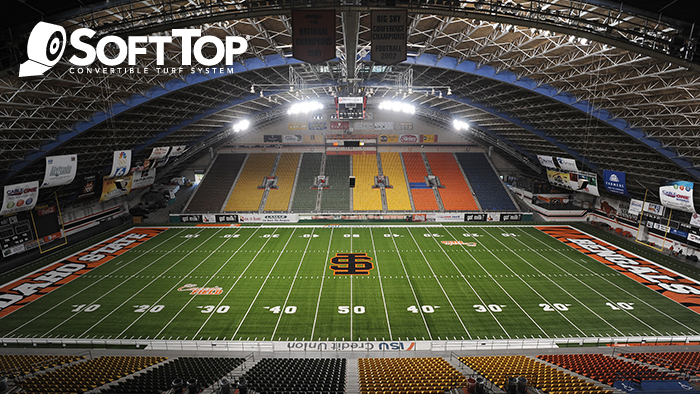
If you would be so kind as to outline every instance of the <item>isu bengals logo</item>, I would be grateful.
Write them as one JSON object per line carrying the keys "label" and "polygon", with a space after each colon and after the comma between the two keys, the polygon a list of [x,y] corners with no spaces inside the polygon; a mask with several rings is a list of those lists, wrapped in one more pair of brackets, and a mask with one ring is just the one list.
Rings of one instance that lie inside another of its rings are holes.
{"label": "isu bengals logo", "polygon": [[335,275],[369,275],[370,270],[374,268],[371,257],[370,257],[365,253],[337,253],[331,260],[332,264],[328,267],[333,270]]}
{"label": "isu bengals logo", "polygon": [[190,295],[218,295],[222,294],[223,290],[220,286],[208,287],[196,287],[196,284],[187,284],[177,289],[180,291],[186,291],[190,292]]}

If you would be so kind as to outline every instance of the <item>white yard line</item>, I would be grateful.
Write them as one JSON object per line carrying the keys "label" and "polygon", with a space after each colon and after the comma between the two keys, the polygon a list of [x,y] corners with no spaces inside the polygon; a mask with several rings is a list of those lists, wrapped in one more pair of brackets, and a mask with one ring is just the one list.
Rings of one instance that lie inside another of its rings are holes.
{"label": "white yard line", "polygon": [[[128,266],[147,254],[144,253],[135,257],[134,259],[118,267],[111,272],[62,301],[11,331],[6,334],[9,335],[31,323],[49,313],[60,306],[70,301],[75,297],[90,289],[92,287],[98,284],[103,280],[110,279],[109,276]],[[103,298],[120,286],[129,280],[121,283],[90,303],[89,305],[91,305]],[[54,327],[49,331],[43,334],[46,335],[58,327],[82,312],[77,312]],[[162,242],[154,246],[151,250],[167,242],[182,232],[182,231],[175,233],[171,237],[166,239]],[[131,276],[134,276],[148,268],[158,260],[155,260]],[[178,245],[179,246],[188,241],[187,239]]]}
{"label": "white yard line", "polygon": [[[633,298],[657,312],[663,315],[668,319],[673,321],[680,325],[685,327],[696,334],[700,333],[696,329],[692,328],[677,320],[670,315],[660,310],[643,299],[637,296],[623,288],[606,278],[599,276],[603,280],[608,283],[612,286],[620,290],[629,295]],[[559,254],[569,260],[573,262],[582,268],[596,275],[595,271],[594,271],[570,257],[560,251],[553,249]],[[528,234],[528,235],[544,245],[548,246],[547,244],[532,235]],[[662,334],[659,330],[654,329],[657,333]],[[592,237],[592,235],[586,234]],[[618,271],[613,270],[614,272]]]}
{"label": "white yard line", "polygon": [[[545,337],[549,337],[549,335],[523,308],[501,285],[498,281],[494,279],[492,275],[483,266],[477,259],[475,259],[471,252],[462,245],[460,245],[464,251],[466,251],[469,255],[484,271],[493,281],[511,300],[530,320],[545,336]],[[491,252],[488,248],[484,247],[485,250],[489,251],[489,253],[495,257],[500,261],[497,256]],[[461,227],[461,231],[465,231],[465,227]]]}
{"label": "white yard line", "polygon": [[276,324],[272,334],[271,339],[274,340],[274,336],[281,320],[284,314],[283,312],[287,305],[287,303],[292,291],[300,269],[304,261],[304,258],[307,252],[311,239],[313,239],[314,229],[312,229],[311,235],[308,240],[305,249],[301,258],[293,279],[289,290],[284,302]]}
{"label": "white yard line", "polygon": [[372,249],[374,250],[375,258],[374,263],[375,261],[375,266],[377,270],[382,298],[384,307],[390,339],[390,341],[393,341],[393,337],[390,323],[388,314],[388,310],[382,284],[381,275],[378,262],[376,249],[372,231],[370,228],[370,235],[372,243]]}
{"label": "white yard line", "polygon": [[417,296],[410,280],[410,277],[407,271],[399,250],[397,245],[395,241],[395,237],[393,236],[393,232],[389,228],[390,235],[391,233],[391,238],[400,261],[412,292],[415,300],[417,308],[420,314],[425,326],[429,336],[429,339],[432,340],[432,335],[429,328],[421,307],[421,303],[418,301]]}
{"label": "white yard line", "polygon": [[[435,237],[431,237],[439,247],[460,275],[465,282],[480,301],[483,306],[487,305],[488,303],[484,301],[480,295],[476,291],[466,277],[454,262],[442,245],[438,241]],[[511,335],[508,332],[502,325],[493,312],[488,308],[486,308],[487,311],[503,331],[509,339],[512,339]]]}
{"label": "white yard line", "polygon": [[[296,228],[294,228],[291,235],[282,248],[280,253],[264,280],[260,288],[256,294],[248,309],[243,317],[232,337],[233,340],[240,329],[246,318],[256,301],[260,293],[264,287],[270,275],[274,269],[276,265],[286,249],[287,245],[293,237],[295,232],[296,232]],[[283,309],[280,313],[284,313]]]}
{"label": "white yard line", "polygon": [[[320,306],[320,301],[323,288],[326,271],[325,266],[321,278],[322,278],[318,296],[317,303],[312,330],[310,340],[312,340],[315,332],[315,326],[317,321],[318,313]],[[331,228],[331,232],[327,249],[326,258],[324,264],[329,261],[329,256],[331,247],[331,244],[333,237],[334,228]]]}
{"label": "white yard line", "polygon": [[[457,312],[452,302],[438,278],[432,267],[428,261],[422,249],[418,244],[410,229],[409,228],[408,233],[410,234],[413,241],[423,258],[425,262],[442,291],[454,313],[457,317],[464,330],[467,334],[470,339],[472,339],[471,335],[465,325],[460,316]],[[417,305],[418,308],[422,308],[422,305]]]}
{"label": "white yard line", "polygon": [[[349,312],[350,318],[350,340],[354,340],[353,335],[353,317],[354,313],[353,294],[353,276],[355,275],[350,275],[350,314]],[[350,230],[350,248],[349,253],[352,253],[353,241],[353,227],[351,227]]]}
{"label": "white yard line", "polygon": [[[114,313],[120,308],[145,289],[151,284],[158,280],[162,274],[150,281],[147,285],[142,287],[139,291],[135,292],[131,297],[124,301],[117,307],[110,312],[101,319],[86,330],[77,337],[79,337],[86,334],[89,331]],[[194,248],[188,253],[169,267],[169,268],[161,272],[166,272],[177,265],[184,259],[191,254],[195,252],[196,248]],[[201,246],[214,236],[216,233],[210,237],[202,242],[197,246]],[[162,255],[159,259],[163,257]]]}

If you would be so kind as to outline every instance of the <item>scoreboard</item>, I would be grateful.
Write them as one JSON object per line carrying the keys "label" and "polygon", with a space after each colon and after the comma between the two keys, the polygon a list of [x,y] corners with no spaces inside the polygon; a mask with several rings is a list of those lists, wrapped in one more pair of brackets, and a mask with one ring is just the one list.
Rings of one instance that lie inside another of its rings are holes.
{"label": "scoreboard", "polygon": [[338,97],[335,99],[336,107],[336,117],[340,120],[360,120],[365,119],[367,97]]}

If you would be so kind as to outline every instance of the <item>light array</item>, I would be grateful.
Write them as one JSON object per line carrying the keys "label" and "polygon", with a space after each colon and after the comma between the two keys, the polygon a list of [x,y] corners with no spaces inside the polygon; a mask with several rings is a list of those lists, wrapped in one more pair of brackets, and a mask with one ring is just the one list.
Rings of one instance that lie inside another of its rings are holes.
{"label": "light array", "polygon": [[380,103],[379,109],[385,110],[389,110],[397,112],[401,112],[409,114],[415,114],[415,106],[407,103],[396,101],[385,101]]}
{"label": "light array", "polygon": [[453,122],[453,127],[458,131],[464,130],[468,130],[470,126],[469,125],[467,122],[457,119],[454,119]]}
{"label": "light array", "polygon": [[323,109],[323,105],[321,103],[314,101],[304,101],[293,104],[287,112],[290,115],[303,113],[307,113],[312,111],[319,110]]}
{"label": "light array", "polygon": [[248,120],[245,119],[241,120],[232,126],[234,132],[238,132],[242,131],[247,130],[250,125],[250,123]]}

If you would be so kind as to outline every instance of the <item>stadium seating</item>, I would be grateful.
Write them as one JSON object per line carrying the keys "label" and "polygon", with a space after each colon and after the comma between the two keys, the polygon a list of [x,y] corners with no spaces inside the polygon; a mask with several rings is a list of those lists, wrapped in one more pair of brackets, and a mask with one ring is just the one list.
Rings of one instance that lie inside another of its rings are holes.
{"label": "stadium seating", "polygon": [[255,153],[257,154],[250,154],[245,164],[234,188],[225,207],[225,211],[258,211],[259,206],[265,189],[258,189],[265,177],[269,176],[276,158],[277,154]]}
{"label": "stadium seating", "polygon": [[611,385],[616,381],[625,380],[660,380],[677,379],[678,377],[670,374],[649,368],[640,364],[623,360],[600,354],[573,354],[569,355],[541,355],[536,357],[606,384]]}
{"label": "stadium seating", "polygon": [[296,153],[282,153],[275,172],[277,179],[277,189],[270,189],[264,209],[266,211],[287,211],[299,161],[300,154]]}
{"label": "stadium seating", "polygon": [[696,374],[700,377],[700,352],[657,352],[653,353],[624,353],[619,355],[621,356],[642,362],[655,365],[679,372]]}
{"label": "stadium seating", "polygon": [[399,153],[393,153],[387,152],[381,154],[381,158],[383,173],[388,178],[390,183],[394,188],[386,189],[387,207],[389,211],[411,211],[411,206],[406,181],[400,155]]}
{"label": "stadium seating", "polygon": [[360,394],[409,393],[438,394],[455,387],[466,387],[466,379],[461,373],[442,358],[359,358],[358,363]]}
{"label": "stadium seating", "polygon": [[99,392],[113,394],[160,394],[170,389],[174,380],[179,378],[186,382],[196,378],[199,389],[205,389],[242,364],[246,360],[242,358],[203,357],[181,357],[149,370],[103,389]]}
{"label": "stadium seating", "polygon": [[375,183],[375,178],[378,174],[377,157],[375,153],[364,155],[357,155],[353,156],[353,174],[356,178],[356,182],[353,191],[353,209],[356,211],[382,211],[381,189],[372,187]]}
{"label": "stadium seating", "polygon": [[440,182],[444,187],[438,189],[445,211],[475,211],[479,210],[478,206],[454,156],[453,153],[442,153],[432,152],[426,154],[432,173],[439,178]]}
{"label": "stadium seating", "polygon": [[266,394],[287,393],[285,394],[319,392],[327,394],[340,394],[345,392],[347,360],[338,358],[330,359],[298,358],[263,358],[250,369],[243,377],[247,380],[249,388],[260,394]]}
{"label": "stadium seating", "polygon": [[245,159],[246,154],[219,154],[200,184],[188,205],[187,210],[191,212],[220,212],[224,204],[239,171]]}
{"label": "stadium seating", "polygon": [[533,359],[525,356],[479,356],[475,357],[459,357],[460,361],[490,381],[495,385],[500,387],[508,393],[509,378],[522,376],[527,379],[527,385],[536,387],[550,394],[611,394],[614,390],[608,390]]}
{"label": "stadium seating", "polygon": [[517,211],[517,208],[513,202],[503,184],[486,157],[483,153],[473,153],[459,152],[456,156],[471,186],[482,209],[488,211],[496,210]]}
{"label": "stadium seating", "polygon": [[320,173],[320,169],[322,158],[322,153],[305,153],[303,154],[293,201],[292,202],[292,211],[311,211],[315,210],[317,194],[317,189],[311,189],[317,177]]}
{"label": "stadium seating", "polygon": [[27,378],[17,383],[28,393],[76,393],[81,394],[136,372],[163,361],[165,357],[108,356],[104,356]]}
{"label": "stadium seating", "polygon": [[432,189],[425,186],[425,177],[427,173],[422,157],[421,153],[402,153],[414,205],[416,211],[436,211],[439,209]]}
{"label": "stadium seating", "polygon": [[351,209],[350,204],[349,178],[350,172],[350,156],[332,155],[326,157],[325,175],[329,177],[330,189],[324,189],[322,193],[321,206],[321,211],[347,211]]}
{"label": "stadium seating", "polygon": [[0,355],[0,376],[4,376],[9,379],[12,379],[65,364],[80,360],[85,356],[68,356],[46,355]]}

